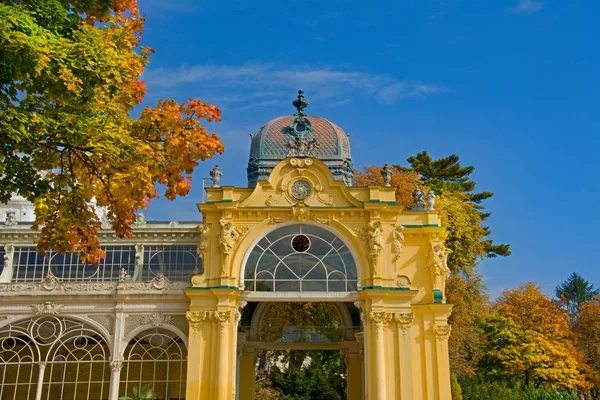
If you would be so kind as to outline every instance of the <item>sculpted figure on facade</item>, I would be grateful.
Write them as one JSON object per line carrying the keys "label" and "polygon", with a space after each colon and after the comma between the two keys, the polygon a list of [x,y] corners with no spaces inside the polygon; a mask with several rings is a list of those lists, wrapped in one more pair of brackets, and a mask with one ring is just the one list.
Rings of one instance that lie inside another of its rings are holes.
{"label": "sculpted figure on facade", "polygon": [[8,244],[4,246],[4,250],[5,252],[3,256],[3,264],[4,268],[7,268],[11,266],[15,248],[12,244]]}
{"label": "sculpted figure on facade", "polygon": [[16,213],[13,211],[9,211],[7,214],[5,222],[6,227],[7,226],[13,226],[17,225]]}
{"label": "sculpted figure on facade", "polygon": [[146,225],[145,215],[141,212],[137,214],[135,220],[133,224],[135,226],[142,226]]}
{"label": "sculpted figure on facade", "polygon": [[285,144],[288,151],[288,157],[294,156],[301,157],[310,157],[318,145],[316,138],[307,138],[299,136],[291,139]]}
{"label": "sculpted figure on facade", "polygon": [[443,242],[431,241],[430,246],[431,270],[433,282],[433,288],[440,289],[445,294],[445,286],[446,280],[449,276],[451,271],[447,265],[448,257],[451,252],[452,251],[446,248]]}
{"label": "sculpted figure on facade", "polygon": [[136,271],[141,271],[143,265],[144,245],[140,243],[139,243],[135,245],[136,254],[135,252],[135,267]]}
{"label": "sculpted figure on facade", "polygon": [[208,248],[209,240],[210,228],[207,224],[203,223],[198,225],[199,239],[197,250],[198,253],[203,260],[204,257],[204,253]]}
{"label": "sculpted figure on facade", "polygon": [[395,255],[395,261],[401,258],[403,251],[403,243],[405,238],[403,232],[406,228],[402,225],[400,225],[395,227],[392,233],[393,237],[392,242]]}
{"label": "sculpted figure on facade", "polygon": [[222,275],[227,275],[227,266],[229,259],[229,257],[240,236],[236,230],[232,221],[222,218],[219,220],[220,228],[219,245],[221,249],[222,257]]}
{"label": "sculpted figure on facade", "polygon": [[380,221],[370,221],[368,225],[368,239],[369,253],[372,264],[373,270],[373,274],[376,275],[378,274],[378,266],[379,256],[383,247],[383,232],[382,227]]}

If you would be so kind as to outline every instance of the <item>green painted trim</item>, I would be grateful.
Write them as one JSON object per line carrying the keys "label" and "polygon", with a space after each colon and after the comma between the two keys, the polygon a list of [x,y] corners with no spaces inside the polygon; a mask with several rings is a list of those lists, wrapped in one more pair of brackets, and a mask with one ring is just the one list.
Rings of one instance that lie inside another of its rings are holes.
{"label": "green painted trim", "polygon": [[400,291],[404,291],[411,290],[410,288],[400,287],[394,287],[374,286],[367,286],[369,287],[364,287],[360,290],[387,290]]}
{"label": "green painted trim", "polygon": [[208,201],[204,203],[199,203],[202,204],[211,204],[226,203],[230,203],[234,201],[230,199],[224,199],[226,200],[212,201]]}
{"label": "green painted trim", "polygon": [[441,290],[437,289],[433,289],[434,300],[434,304],[443,304],[443,294]]}
{"label": "green painted trim", "polygon": [[422,225],[402,225],[406,228],[415,228],[432,227],[441,227],[440,225],[434,224],[426,224]]}
{"label": "green painted trim", "polygon": [[[349,209],[364,210],[357,206],[308,206],[306,207],[312,210],[318,209],[329,210]],[[242,211],[245,209],[275,209],[288,210],[292,210],[293,206],[247,206],[239,210]]]}
{"label": "green painted trim", "polygon": [[222,289],[228,289],[241,290],[237,287],[224,285],[218,285],[220,286],[208,287],[191,287],[188,289],[193,290],[203,290]]}
{"label": "green painted trim", "polygon": [[367,201],[370,203],[378,203],[392,205],[397,205],[399,204],[395,201],[388,201],[388,202],[375,199],[371,199]]}

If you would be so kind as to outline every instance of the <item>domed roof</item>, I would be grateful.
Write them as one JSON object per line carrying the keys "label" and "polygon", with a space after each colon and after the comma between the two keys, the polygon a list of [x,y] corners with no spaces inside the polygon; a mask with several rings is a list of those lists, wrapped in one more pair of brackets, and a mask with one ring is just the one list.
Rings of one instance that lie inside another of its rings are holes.
{"label": "domed roof", "polygon": [[[289,150],[286,144],[291,136],[287,133],[296,116],[281,116],[271,120],[261,127],[252,137],[250,153],[251,158],[266,160],[280,160],[285,159],[289,152]],[[317,145],[310,156],[323,160],[342,160],[351,158],[350,148],[348,136],[338,125],[324,118],[315,116],[306,116],[305,118],[311,123],[314,132],[313,136],[316,141]]]}
{"label": "domed roof", "polygon": [[353,185],[354,176],[348,135],[337,125],[324,118],[315,116],[308,116],[304,110],[310,103],[305,99],[303,90],[299,90],[297,99],[292,102],[298,111],[292,116],[283,116],[271,120],[264,125],[252,136],[252,140],[247,171],[249,187],[254,187],[259,180],[267,180],[274,166],[279,162],[289,156],[318,158],[328,166],[336,180],[344,181],[347,186]]}

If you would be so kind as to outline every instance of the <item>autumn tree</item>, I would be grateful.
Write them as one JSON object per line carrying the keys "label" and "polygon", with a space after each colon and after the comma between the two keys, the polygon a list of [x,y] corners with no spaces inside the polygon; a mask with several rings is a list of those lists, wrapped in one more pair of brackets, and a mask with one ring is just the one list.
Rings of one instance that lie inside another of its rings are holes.
{"label": "autumn tree", "polygon": [[543,294],[538,286],[532,283],[527,283],[513,290],[505,290],[495,304],[494,311],[485,321],[484,328],[487,338],[484,355],[481,362],[482,369],[489,378],[513,381],[527,385],[542,386],[552,388],[579,388],[588,386],[584,373],[586,366],[579,351],[575,347],[574,338],[567,321],[567,312],[559,304]]}
{"label": "autumn tree", "polygon": [[591,369],[590,379],[593,385],[590,392],[592,398],[596,400],[600,398],[600,295],[583,303],[579,310],[579,319],[577,327],[578,335],[578,341],[577,346],[582,352]]}
{"label": "autumn tree", "polygon": [[576,321],[579,316],[581,308],[584,303],[593,299],[600,294],[600,290],[595,288],[594,285],[578,274],[574,272],[565,281],[556,287],[555,292],[556,296],[559,300],[564,301],[566,307],[571,317],[572,321]]}
{"label": "autumn tree", "polygon": [[220,112],[216,107],[195,99],[180,103],[170,99],[159,101],[155,108],[145,107],[136,119],[131,112],[142,100],[146,91],[141,75],[148,63],[151,49],[140,45],[144,21],[140,14],[135,0],[32,0],[10,1],[0,1],[0,202],[7,202],[14,192],[34,203],[36,218],[33,228],[41,231],[38,248],[42,252],[52,248],[60,252],[76,251],[88,262],[97,263],[102,254],[96,235],[101,223],[92,204],[105,208],[113,228],[120,237],[131,236],[131,225],[136,210],[147,207],[149,201],[158,196],[157,184],[165,185],[165,197],[171,199],[189,193],[191,175],[198,162],[223,152],[223,145],[217,136],[207,132],[201,121],[220,121]]}

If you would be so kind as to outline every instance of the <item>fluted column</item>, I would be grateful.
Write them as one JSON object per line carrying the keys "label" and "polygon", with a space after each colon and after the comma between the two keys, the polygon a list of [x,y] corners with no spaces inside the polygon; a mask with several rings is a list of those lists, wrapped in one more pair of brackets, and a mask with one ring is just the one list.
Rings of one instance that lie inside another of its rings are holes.
{"label": "fluted column", "polygon": [[412,371],[413,366],[411,346],[412,340],[411,330],[410,327],[414,318],[414,314],[411,312],[394,313],[394,321],[396,322],[397,326],[398,347],[399,351],[398,357],[400,365],[400,398],[403,400],[409,400],[414,398],[414,383]]}
{"label": "fluted column", "polygon": [[437,367],[439,387],[438,388],[438,399],[443,400],[451,400],[451,394],[450,373],[449,364],[448,341],[451,331],[451,326],[446,324],[442,325],[434,325],[433,328],[435,336],[436,367]]}
{"label": "fluted column", "polygon": [[373,377],[375,381],[375,399],[380,400],[387,400],[387,389],[386,374],[387,376],[385,357],[384,328],[388,326],[388,324],[392,317],[391,313],[379,311],[371,311],[369,315],[370,321],[374,325],[375,331],[375,350],[373,368]]}
{"label": "fluted column", "polygon": [[232,370],[230,367],[230,356],[235,344],[232,338],[231,330],[234,313],[233,311],[228,310],[226,311],[216,311],[213,316],[219,325],[218,362],[218,374],[216,382],[217,388],[217,400],[231,400],[229,395],[233,392],[232,381]]}
{"label": "fluted column", "polygon": [[[203,382],[206,389],[210,382],[206,382],[205,374],[203,370],[207,350],[207,338],[202,329],[210,329],[210,326],[205,327],[205,321],[210,318],[211,312],[203,311],[189,311],[185,314],[189,324],[188,355],[194,355],[193,360],[191,356],[188,363],[187,370],[186,400],[199,400]],[[210,346],[208,349],[210,351]]]}

